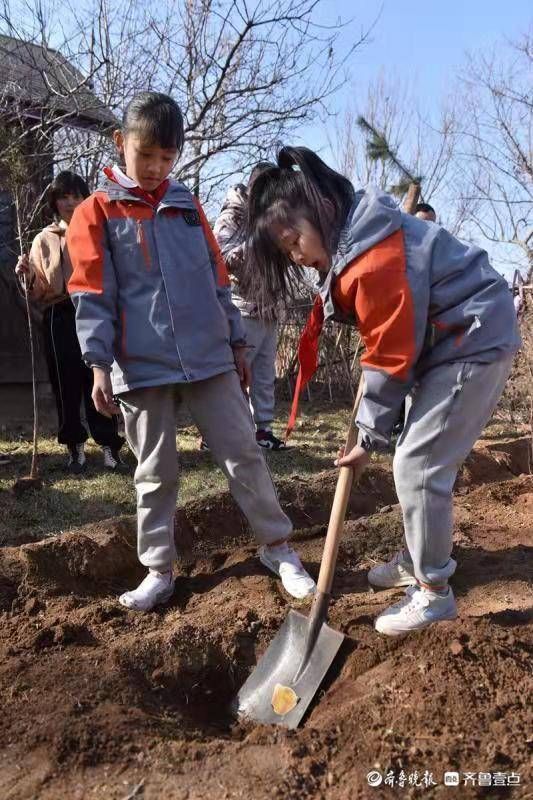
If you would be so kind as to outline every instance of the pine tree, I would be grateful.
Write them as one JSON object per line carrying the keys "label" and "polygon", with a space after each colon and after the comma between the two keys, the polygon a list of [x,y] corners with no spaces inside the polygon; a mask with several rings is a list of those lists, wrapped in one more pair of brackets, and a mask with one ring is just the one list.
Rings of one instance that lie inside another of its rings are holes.
{"label": "pine tree", "polygon": [[367,153],[369,158],[373,161],[379,161],[392,164],[396,169],[398,173],[398,182],[387,189],[396,196],[403,196],[408,191],[411,184],[417,184],[419,187],[422,181],[422,176],[415,176],[410,169],[401,162],[397,154],[390,146],[384,134],[380,132],[362,116],[358,116],[357,123],[362,130],[367,136]]}

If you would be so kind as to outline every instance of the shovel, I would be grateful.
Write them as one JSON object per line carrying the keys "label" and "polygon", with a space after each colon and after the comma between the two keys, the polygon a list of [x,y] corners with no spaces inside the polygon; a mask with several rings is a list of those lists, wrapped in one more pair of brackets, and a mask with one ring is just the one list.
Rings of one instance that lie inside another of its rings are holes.
{"label": "shovel", "polygon": [[[340,467],[323,553],[315,597],[308,617],[292,609],[256,667],[240,690],[234,702],[234,708],[239,716],[265,724],[276,724],[295,729],[299,724],[344,640],[344,635],[326,624],[331,589],[347,506],[353,481],[353,473],[351,467]],[[345,449],[346,453],[355,445],[356,437],[355,419],[363,389],[363,378],[361,378],[349,427]]]}

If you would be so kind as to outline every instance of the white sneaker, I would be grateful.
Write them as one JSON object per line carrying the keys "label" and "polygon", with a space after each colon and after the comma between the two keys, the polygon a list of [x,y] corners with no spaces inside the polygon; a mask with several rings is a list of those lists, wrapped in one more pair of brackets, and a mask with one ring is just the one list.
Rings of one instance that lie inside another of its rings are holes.
{"label": "white sneaker", "polygon": [[413,564],[404,559],[403,550],[400,550],[389,562],[376,566],[369,571],[367,576],[368,582],[374,586],[381,588],[389,588],[407,586],[416,584],[416,579],[413,573]]}
{"label": "white sneaker", "polygon": [[171,573],[162,574],[157,572],[150,571],[141,583],[135,590],[124,593],[119,598],[120,604],[132,610],[145,611],[150,610],[159,604],[167,602],[174,593],[175,581]]}
{"label": "white sneaker", "polygon": [[287,592],[297,599],[302,599],[312,595],[316,592],[316,585],[314,581],[304,568],[297,553],[285,543],[275,547],[262,546],[259,550],[259,557],[262,564],[280,577],[283,585]]}
{"label": "white sneaker", "polygon": [[375,628],[378,632],[391,636],[398,636],[416,630],[423,629],[436,622],[446,620],[451,620],[457,618],[457,608],[455,599],[451,588],[449,587],[446,595],[442,596],[430,590],[424,589],[418,586],[413,586],[406,589],[405,596],[401,601],[391,606],[378,616],[375,622]]}

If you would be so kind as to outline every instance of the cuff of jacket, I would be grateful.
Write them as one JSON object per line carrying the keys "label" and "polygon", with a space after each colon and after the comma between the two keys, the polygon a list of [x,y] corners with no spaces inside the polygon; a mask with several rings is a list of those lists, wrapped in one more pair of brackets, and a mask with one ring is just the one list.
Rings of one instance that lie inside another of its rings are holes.
{"label": "cuff of jacket", "polygon": [[378,452],[386,453],[390,451],[390,441],[388,442],[381,438],[377,438],[370,433],[369,431],[359,428],[357,440],[357,445],[363,448],[367,453]]}
{"label": "cuff of jacket", "polygon": [[101,362],[96,361],[93,359],[85,359],[85,362],[89,368],[94,369],[92,368],[97,368],[110,374],[112,370],[111,365]]}

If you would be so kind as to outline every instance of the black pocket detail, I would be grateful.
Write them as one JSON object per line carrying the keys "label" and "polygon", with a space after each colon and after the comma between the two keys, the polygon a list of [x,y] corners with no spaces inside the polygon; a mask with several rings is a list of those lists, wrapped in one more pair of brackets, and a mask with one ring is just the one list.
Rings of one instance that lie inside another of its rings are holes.
{"label": "black pocket detail", "polygon": [[201,220],[199,212],[196,210],[183,210],[183,217],[186,223],[191,226],[201,226]]}

